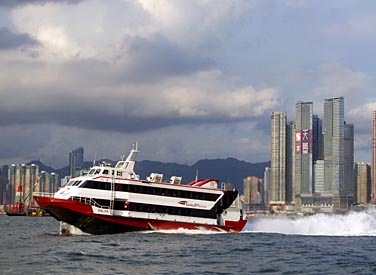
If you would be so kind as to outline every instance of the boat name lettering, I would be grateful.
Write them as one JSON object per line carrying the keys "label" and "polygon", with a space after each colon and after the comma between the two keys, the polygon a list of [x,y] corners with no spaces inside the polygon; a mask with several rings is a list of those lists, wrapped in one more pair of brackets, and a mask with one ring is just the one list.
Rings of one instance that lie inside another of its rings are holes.
{"label": "boat name lettering", "polygon": [[107,209],[98,208],[98,212],[107,213],[110,211]]}
{"label": "boat name lettering", "polygon": [[197,203],[190,203],[186,201],[179,201],[178,203],[182,205],[192,207],[207,208],[205,205],[201,205]]}

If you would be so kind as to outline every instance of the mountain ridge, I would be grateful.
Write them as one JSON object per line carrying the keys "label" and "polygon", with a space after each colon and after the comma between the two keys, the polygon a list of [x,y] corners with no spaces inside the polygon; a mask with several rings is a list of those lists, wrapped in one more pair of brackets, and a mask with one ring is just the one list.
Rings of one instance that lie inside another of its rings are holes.
{"label": "mountain ridge", "polygon": [[[243,179],[249,176],[255,176],[263,179],[265,167],[270,167],[270,161],[255,163],[251,163],[231,157],[224,159],[205,159],[199,160],[192,165],[173,163],[167,163],[148,160],[136,161],[135,170],[136,174],[139,174],[141,179],[144,179],[152,173],[158,173],[163,174],[164,178],[168,179],[172,176],[182,176],[183,183],[187,183],[197,178],[212,178],[220,180],[220,182],[230,183],[241,192],[243,191]],[[69,173],[69,166],[66,166],[59,169],[55,169],[44,164],[40,161],[33,160],[28,163],[29,164],[33,163],[38,165],[41,171],[53,172],[57,173],[61,177],[67,176]],[[117,163],[115,161],[104,159],[96,162],[97,164],[105,161],[113,166]],[[94,164],[91,162],[84,162],[83,169],[88,169]]]}

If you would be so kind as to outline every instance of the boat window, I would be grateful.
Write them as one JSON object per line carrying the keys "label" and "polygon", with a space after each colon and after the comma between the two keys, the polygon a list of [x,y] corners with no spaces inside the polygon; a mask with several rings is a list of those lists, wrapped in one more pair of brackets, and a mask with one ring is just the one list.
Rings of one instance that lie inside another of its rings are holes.
{"label": "boat window", "polygon": [[117,176],[122,176],[122,172],[121,171],[117,171]]}
{"label": "boat window", "polygon": [[78,186],[81,182],[82,181],[76,181],[74,184],[74,186]]}
{"label": "boat window", "polygon": [[118,162],[118,163],[115,168],[121,168],[124,162],[125,161],[122,161]]}
{"label": "boat window", "polygon": [[78,187],[83,187],[85,185],[85,181],[80,181],[80,184],[79,182]]}
{"label": "boat window", "polygon": [[91,175],[94,174],[95,170],[96,169],[90,169],[89,173],[87,173]]}
{"label": "boat window", "polygon": [[100,174],[101,170],[102,169],[97,169],[95,172],[95,174]]}
{"label": "boat window", "polygon": [[104,171],[103,169],[103,174],[109,174],[109,172],[106,168]]}

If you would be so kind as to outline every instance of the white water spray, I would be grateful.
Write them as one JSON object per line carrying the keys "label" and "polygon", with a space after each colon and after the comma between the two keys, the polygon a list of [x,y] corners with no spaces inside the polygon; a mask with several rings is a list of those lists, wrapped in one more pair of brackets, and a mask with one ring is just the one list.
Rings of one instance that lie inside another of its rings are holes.
{"label": "white water spray", "polygon": [[163,230],[161,229],[149,231],[142,231],[142,233],[149,234],[157,233],[164,234],[175,234],[194,235],[205,235],[220,234],[224,234],[228,232],[214,231],[203,229],[188,229],[180,228],[178,229],[167,229]]}
{"label": "white water spray", "polygon": [[376,209],[370,209],[362,212],[351,212],[345,215],[337,215],[317,214],[313,216],[305,217],[299,217],[294,219],[286,217],[270,218],[255,218],[249,220],[245,229],[244,232],[251,232],[274,233],[293,235],[331,236],[376,236]]}

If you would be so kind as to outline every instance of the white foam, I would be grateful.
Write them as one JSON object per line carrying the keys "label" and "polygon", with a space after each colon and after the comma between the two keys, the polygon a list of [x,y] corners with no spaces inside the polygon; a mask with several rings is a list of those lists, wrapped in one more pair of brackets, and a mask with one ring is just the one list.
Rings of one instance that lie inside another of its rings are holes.
{"label": "white foam", "polygon": [[178,234],[197,235],[202,235],[221,234],[226,233],[228,232],[214,231],[202,229],[191,229],[179,228],[177,229],[172,229],[160,230],[158,229],[156,230],[142,231],[142,233],[150,234],[154,233],[171,234]]}
{"label": "white foam", "polygon": [[60,221],[60,235],[72,235],[76,236],[85,235],[91,235],[82,231],[78,228],[74,226],[64,222]]}
{"label": "white foam", "polygon": [[252,232],[275,233],[291,235],[301,235],[324,236],[376,236],[376,210],[370,209],[362,212],[351,212],[345,215],[337,215],[317,214],[313,216],[305,217],[300,217],[293,219],[285,217],[271,218],[259,218],[249,219],[244,232]]}

